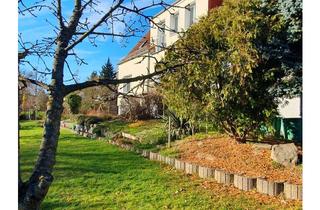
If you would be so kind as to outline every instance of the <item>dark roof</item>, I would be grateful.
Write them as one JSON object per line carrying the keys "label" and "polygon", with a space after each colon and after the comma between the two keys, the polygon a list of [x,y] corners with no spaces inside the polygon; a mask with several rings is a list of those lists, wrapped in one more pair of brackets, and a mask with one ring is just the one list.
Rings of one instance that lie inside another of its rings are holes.
{"label": "dark roof", "polygon": [[152,52],[154,51],[154,47],[151,47],[150,40],[150,30],[144,37],[139,40],[139,41],[132,49],[125,58],[122,59],[119,64],[120,64],[127,61],[137,57],[146,53],[149,51]]}

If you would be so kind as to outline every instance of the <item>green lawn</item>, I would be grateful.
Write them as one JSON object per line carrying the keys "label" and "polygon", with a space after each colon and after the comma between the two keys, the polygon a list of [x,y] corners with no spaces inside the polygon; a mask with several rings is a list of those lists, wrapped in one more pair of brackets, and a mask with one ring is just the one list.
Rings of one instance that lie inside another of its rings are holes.
{"label": "green lawn", "polygon": [[118,132],[123,132],[131,134],[139,138],[142,141],[136,142],[135,141],[135,146],[136,148],[145,149],[155,149],[157,145],[166,143],[167,139],[165,124],[164,120],[158,119],[139,121],[135,123],[132,123],[121,120],[116,120],[108,121],[101,123],[107,127],[107,129],[111,134],[112,135]]}
{"label": "green lawn", "polygon": [[[237,197],[233,197],[226,194],[220,194],[200,187],[201,179],[192,180],[188,177],[168,167],[162,166],[158,163],[149,161],[133,153],[122,150],[110,145],[103,141],[91,140],[73,135],[69,130],[62,129],[59,144],[57,160],[54,173],[55,179],[43,204],[42,209],[158,209],[280,209],[276,206],[264,205],[248,197],[244,194]],[[21,163],[23,176],[25,180],[30,174],[37,154],[42,133],[41,123],[37,122],[22,122],[21,137]]]}

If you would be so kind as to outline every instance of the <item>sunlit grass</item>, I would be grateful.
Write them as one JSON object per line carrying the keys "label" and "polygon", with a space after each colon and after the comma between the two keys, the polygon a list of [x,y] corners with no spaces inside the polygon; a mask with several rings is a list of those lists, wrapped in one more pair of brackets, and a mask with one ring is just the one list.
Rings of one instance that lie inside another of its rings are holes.
{"label": "sunlit grass", "polygon": [[[159,164],[145,159],[131,152],[124,151],[103,141],[91,140],[82,137],[76,136],[66,129],[62,129],[59,141],[57,160],[54,172],[55,179],[42,206],[42,209],[148,209],[266,209],[279,209],[275,207],[263,205],[256,201],[243,196],[236,198],[227,195],[217,194],[199,186],[201,182],[201,179],[192,180],[181,173]],[[31,172],[37,155],[42,134],[41,122],[22,122],[21,137],[21,157],[23,178],[27,179]]]}

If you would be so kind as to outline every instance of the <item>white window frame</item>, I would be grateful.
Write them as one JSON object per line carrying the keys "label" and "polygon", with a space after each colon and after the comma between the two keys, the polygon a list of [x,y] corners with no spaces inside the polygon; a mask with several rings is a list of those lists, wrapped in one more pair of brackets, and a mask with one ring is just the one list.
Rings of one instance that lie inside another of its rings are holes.
{"label": "white window frame", "polygon": [[179,30],[179,14],[178,12],[173,14],[172,14],[170,18],[170,22],[171,26],[170,29],[172,30],[170,34],[172,36],[176,34]]}
{"label": "white window frame", "polygon": [[[196,3],[194,2],[188,5],[187,6],[185,12],[185,25],[186,29],[190,27],[190,26],[196,22]],[[191,14],[193,14],[193,16],[191,19]]]}
{"label": "white window frame", "polygon": [[165,21],[163,20],[158,23],[158,26],[162,26],[160,27],[164,28],[162,29],[159,27],[158,27],[157,36],[157,52],[161,51],[162,49],[166,47],[166,41],[165,36],[166,38],[165,29]]}
{"label": "white window frame", "polygon": [[[131,87],[130,82],[128,83],[123,84],[122,92],[125,94],[129,93],[131,89]],[[128,79],[132,78],[132,75],[127,75],[122,78],[124,79]]]}

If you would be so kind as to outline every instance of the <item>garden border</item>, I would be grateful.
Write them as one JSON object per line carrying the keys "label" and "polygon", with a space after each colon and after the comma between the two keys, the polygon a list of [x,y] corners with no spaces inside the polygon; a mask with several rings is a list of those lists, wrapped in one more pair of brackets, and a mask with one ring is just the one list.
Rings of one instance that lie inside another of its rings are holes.
{"label": "garden border", "polygon": [[[238,174],[228,172],[221,169],[207,167],[183,161],[182,160],[169,157],[160,154],[156,152],[152,152],[147,150],[143,150],[137,153],[141,155],[141,156],[151,160],[163,163],[171,166],[187,174],[195,174],[199,177],[204,179],[211,178],[215,179],[219,183],[230,186],[233,186],[241,190],[246,191],[250,191],[254,190],[261,194],[265,194],[271,196],[277,196],[283,194],[286,199],[291,200],[302,200],[302,185],[291,184],[287,182],[277,182],[269,180],[262,178],[249,177]],[[110,143],[115,145],[119,145],[120,147],[128,150],[127,147],[115,142],[111,140]]]}
{"label": "garden border", "polygon": [[[225,171],[221,169],[215,168],[210,168],[192,163],[190,163],[177,159],[165,156],[160,154],[156,152],[145,150],[136,149],[133,145],[126,144],[122,144],[118,142],[112,140],[108,140],[109,144],[115,145],[126,150],[134,152],[140,155],[153,161],[157,161],[171,166],[177,169],[182,171],[187,174],[195,174],[199,177],[205,179],[209,178],[213,178],[219,183],[226,185],[232,185],[237,188],[244,191],[249,191],[254,190],[261,194],[265,194],[271,196],[277,196],[283,194],[285,199],[292,200],[303,200],[302,192],[302,184],[299,185],[286,182],[278,182],[269,180],[259,177],[247,177],[240,174],[236,174]],[[62,127],[72,129],[63,124]],[[88,137],[84,132],[83,134],[84,137]]]}

